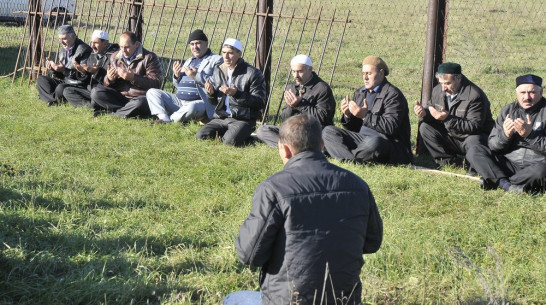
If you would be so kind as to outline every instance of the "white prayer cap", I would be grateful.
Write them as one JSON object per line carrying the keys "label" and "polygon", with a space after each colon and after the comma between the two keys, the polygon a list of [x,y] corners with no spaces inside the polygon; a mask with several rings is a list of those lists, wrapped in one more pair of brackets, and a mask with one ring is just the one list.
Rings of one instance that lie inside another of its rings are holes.
{"label": "white prayer cap", "polygon": [[92,34],[92,39],[97,38],[104,40],[109,40],[109,36],[107,32],[99,30],[95,30]]}
{"label": "white prayer cap", "polygon": [[301,54],[300,54],[293,57],[290,63],[290,65],[298,64],[302,64],[312,67],[312,62],[309,56]]}
{"label": "white prayer cap", "polygon": [[223,45],[228,45],[232,47],[238,49],[236,50],[242,51],[242,44],[239,40],[232,38],[227,38],[224,43]]}

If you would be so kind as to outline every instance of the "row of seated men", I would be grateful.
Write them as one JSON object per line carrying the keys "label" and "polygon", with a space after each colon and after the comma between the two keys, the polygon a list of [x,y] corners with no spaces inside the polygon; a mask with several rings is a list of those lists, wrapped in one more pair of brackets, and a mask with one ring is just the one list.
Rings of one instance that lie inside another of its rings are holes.
{"label": "row of seated men", "polygon": [[[176,87],[176,94],[159,90],[163,80],[161,64],[156,54],[145,49],[132,32],[124,32],[119,39],[119,45],[110,43],[108,33],[99,30],[92,32],[91,47],[79,39],[70,24],[59,27],[58,33],[61,46],[57,62],[47,61],[45,66],[53,72],[52,76],[40,76],[37,81],[39,97],[51,106],[64,99],[76,106],[93,107],[95,115],[107,113],[123,117],[156,117],[155,123],[200,121],[206,123],[195,135],[200,140],[220,137],[225,144],[239,146],[247,143],[265,106],[266,98],[265,81],[262,72],[242,59],[242,42],[232,38],[225,39],[220,56],[215,54],[208,48],[208,38],[202,30],[194,30],[187,39],[192,55],[183,64],[177,61],[173,65],[173,81]],[[503,107],[496,121],[492,117],[489,99],[480,88],[464,76],[460,64],[447,62],[439,66],[436,75],[439,84],[433,88],[431,101],[415,102],[413,109],[419,120],[419,132],[427,149],[439,166],[462,164],[462,155],[481,177],[480,186],[484,189],[500,189],[516,193],[544,191],[546,181],[546,100],[543,96],[542,78],[529,74],[516,77],[516,101]],[[294,83],[290,84],[284,94],[285,105],[280,116],[284,120],[296,114],[306,114],[316,118],[322,126],[325,153],[338,160],[361,163],[409,164],[412,160],[409,111],[408,103],[402,92],[387,80],[389,69],[385,61],[376,56],[367,56],[362,63],[363,86],[340,101],[342,129],[333,125],[336,103],[331,88],[313,70],[312,60],[306,55],[297,55],[290,62]],[[257,138],[274,148],[278,145],[279,126],[263,125],[257,129]]]}

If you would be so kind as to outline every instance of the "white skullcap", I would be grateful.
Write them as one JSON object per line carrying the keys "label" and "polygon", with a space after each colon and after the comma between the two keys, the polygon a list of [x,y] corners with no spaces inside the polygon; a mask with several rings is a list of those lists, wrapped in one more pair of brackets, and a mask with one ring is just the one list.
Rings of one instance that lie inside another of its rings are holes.
{"label": "white skullcap", "polygon": [[99,30],[95,30],[92,34],[92,39],[94,38],[98,38],[104,40],[109,40],[109,36],[107,32]]}
{"label": "white skullcap", "polygon": [[301,54],[300,54],[293,57],[290,63],[290,65],[298,64],[302,64],[312,67],[312,62],[309,56]]}
{"label": "white skullcap", "polygon": [[242,44],[239,40],[231,38],[227,38],[224,43],[223,45],[228,45],[235,48],[240,51],[242,51]]}

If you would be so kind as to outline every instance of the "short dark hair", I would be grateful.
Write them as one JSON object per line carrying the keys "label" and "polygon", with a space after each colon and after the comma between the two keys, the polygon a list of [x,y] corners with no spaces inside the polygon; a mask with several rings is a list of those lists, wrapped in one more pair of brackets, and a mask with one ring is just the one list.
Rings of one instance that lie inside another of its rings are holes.
{"label": "short dark hair", "polygon": [[306,151],[321,151],[322,147],[322,128],[320,123],[316,118],[303,114],[289,117],[281,126],[279,133],[279,143],[287,145],[293,150],[292,153],[295,154]]}
{"label": "short dark hair", "polygon": [[122,33],[121,36],[122,36],[128,37],[132,44],[135,44],[138,40],[136,34],[130,31],[126,31]]}

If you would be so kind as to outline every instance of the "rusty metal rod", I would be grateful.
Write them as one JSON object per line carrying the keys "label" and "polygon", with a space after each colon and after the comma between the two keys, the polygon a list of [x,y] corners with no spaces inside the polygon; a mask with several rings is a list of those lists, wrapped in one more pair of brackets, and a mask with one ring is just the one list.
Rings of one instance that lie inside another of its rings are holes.
{"label": "rusty metal rod", "polygon": [[[17,57],[13,74],[12,83],[13,86],[16,77],[19,65],[19,61],[21,57],[22,47],[26,37],[26,31],[23,31],[23,35],[21,39],[20,45]],[[24,28],[26,29],[28,24],[30,13],[30,6],[25,19],[25,26]],[[23,70],[25,66],[23,64]]]}
{"label": "rusty metal rod", "polygon": [[[280,65],[286,44],[288,36],[289,33],[292,25],[293,19],[290,19],[284,39],[280,52],[278,59],[274,76],[271,84],[270,91],[266,104],[266,107],[264,111],[264,115],[262,118],[261,124],[263,125],[266,119],[268,118],[269,114],[269,108],[274,89],[276,87],[274,87],[279,70]],[[276,115],[277,117],[280,110],[280,106],[282,102],[281,98],[281,103],[279,104],[279,108]],[[295,7],[292,12],[293,15],[295,12]],[[274,124],[276,123],[276,116]]]}
{"label": "rusty metal rod", "polygon": [[329,38],[332,28],[334,17],[335,19],[336,9],[335,7],[334,9],[332,18],[332,22],[330,24],[327,34],[322,52],[319,63],[318,71],[316,72],[318,76],[319,74],[320,76],[320,71],[323,61],[324,56]]}
{"label": "rusty metal rod", "polygon": [[[287,39],[289,35],[288,35],[291,29],[292,23],[294,19],[291,18],[289,24],[281,52],[281,54],[277,63],[277,70],[275,74],[273,83],[271,87],[271,92],[268,100],[268,104],[271,98],[273,90],[277,75],[279,71],[280,64],[286,43]],[[278,105],[274,120],[273,125],[276,125],[284,98],[284,94],[281,93],[281,98]],[[283,93],[286,89],[288,79],[285,82]],[[295,8],[292,13],[293,15],[295,12]],[[289,77],[290,75],[290,70],[288,76]]]}
{"label": "rusty metal rod", "polygon": [[[226,27],[222,41],[222,43],[223,44],[224,40],[225,41],[228,29],[229,29],[229,24],[231,20],[231,18],[233,11],[234,3],[233,1],[231,8],[231,10],[228,16],[228,20],[226,24]],[[221,46],[219,52],[219,54],[223,54],[221,53],[222,49],[222,45]]]}
{"label": "rusty metal rod", "polygon": [[[32,50],[31,48],[32,40],[32,35],[29,30],[29,40],[29,41],[27,45],[27,51],[25,55],[24,63],[23,67],[27,68],[28,59],[29,61],[29,55],[32,59],[33,54],[30,54]],[[32,11],[34,11],[30,14],[34,16],[30,20],[30,24],[29,29],[35,24],[37,15],[36,13],[38,9],[38,5],[40,1],[36,1],[34,8]],[[26,69],[23,71],[20,83],[22,85],[25,77],[25,73]],[[29,2],[29,12],[32,8]],[[29,71],[29,79],[31,74]]]}
{"label": "rusty metal rod", "polygon": [[[331,86],[337,63],[337,62],[341,48],[344,37],[345,32],[347,24],[348,23],[345,23],[343,28],[341,36],[339,42],[332,70],[329,82],[330,87]],[[350,10],[348,10],[346,20],[349,20]]]}
{"label": "rusty metal rod", "polygon": [[210,10],[212,2],[212,0],[209,0],[209,4],[205,15],[204,20],[202,27],[203,32],[204,31],[208,17]]}
{"label": "rusty metal rod", "polygon": [[[187,10],[184,9],[184,13],[178,29],[177,34],[171,55],[169,59],[169,61],[167,65],[167,72],[166,70],[165,76],[162,83],[161,89],[163,89],[168,77],[174,56],[175,51],[178,44],[179,39],[182,28],[185,18]],[[187,1],[186,3],[186,8],[187,6]],[[182,61],[183,63],[183,58]]]}
{"label": "rusty metal rod", "polygon": [[[144,45],[144,41],[147,36],[150,23],[152,14],[150,11],[150,16],[149,16],[145,31],[143,31],[143,37],[140,39],[143,41],[141,41]],[[152,11],[155,6],[155,1],[157,0],[153,0],[152,9]]]}
{"label": "rusty metal rod", "polygon": [[[236,37],[238,37],[240,28],[241,28],[242,23],[244,15],[245,14],[241,14],[237,29],[235,36]],[[245,2],[244,6],[243,11],[246,10],[246,5],[247,5]]]}
{"label": "rusty metal rod", "polygon": [[[312,38],[311,37],[310,46],[308,52],[309,56],[311,53],[312,49],[316,35],[318,28],[318,27],[320,23],[317,18],[317,22],[316,22]],[[322,14],[323,6],[321,6],[319,12],[319,20]]]}
{"label": "rusty metal rod", "polygon": [[[258,54],[259,47],[261,43],[261,41],[263,37],[263,35],[267,22],[264,21],[261,28],[258,40],[256,43],[256,45],[254,57],[253,62],[255,62]],[[269,12],[270,7],[267,7],[266,12]],[[262,73],[264,72],[263,70]],[[266,16],[265,18],[267,18]],[[244,53],[243,54],[244,56]]]}
{"label": "rusty metal rod", "polygon": [[160,26],[164,11],[165,7],[166,0],[164,0],[163,5],[161,10],[160,15],[157,26],[156,31],[156,35],[153,35],[154,37],[152,45],[153,46],[149,49],[152,50],[155,48],[155,45],[157,38],[158,35],[157,34],[159,31]]}
{"label": "rusty metal rod", "polygon": [[250,22],[250,26],[248,31],[247,34],[245,41],[248,42],[249,40],[250,31],[251,31],[255,22],[256,14],[257,13],[259,8],[257,3],[256,7],[255,8],[255,13],[252,18]]}
{"label": "rusty metal rod", "polygon": [[[220,18],[220,12],[218,12],[213,29],[211,37],[209,40],[209,48],[211,48],[213,39],[215,34],[218,22],[218,21]],[[220,6],[220,10],[221,10],[223,3],[221,3]],[[245,2],[245,6],[246,8],[246,4]]]}

